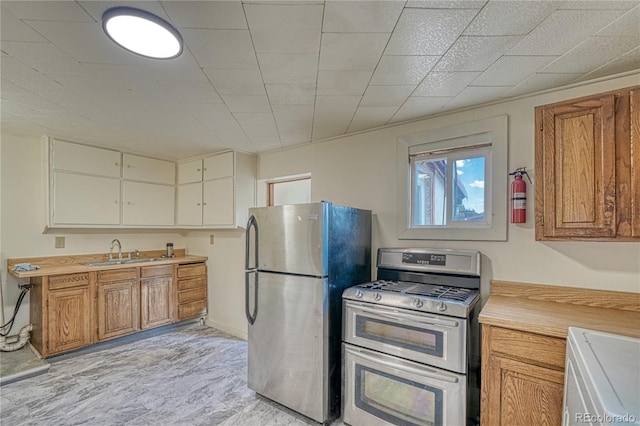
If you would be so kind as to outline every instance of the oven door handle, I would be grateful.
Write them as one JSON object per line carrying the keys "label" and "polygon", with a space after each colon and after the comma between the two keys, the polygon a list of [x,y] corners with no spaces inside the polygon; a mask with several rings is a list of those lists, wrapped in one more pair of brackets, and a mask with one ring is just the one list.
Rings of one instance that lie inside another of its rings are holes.
{"label": "oven door handle", "polygon": [[459,381],[458,377],[442,374],[427,367],[424,367],[419,369],[414,367],[403,365],[399,365],[396,363],[374,356],[357,351],[357,356],[361,358],[377,364],[386,366],[390,368],[397,369],[414,374],[424,377],[452,383],[458,383]]}
{"label": "oven door handle", "polygon": [[382,308],[376,308],[374,309],[348,303],[346,307],[351,307],[352,309],[374,314],[378,316],[397,321],[408,320],[423,324],[444,327],[455,328],[459,326],[459,322],[439,318],[435,318],[427,316],[422,316],[406,314],[395,312],[392,313],[387,311]]}

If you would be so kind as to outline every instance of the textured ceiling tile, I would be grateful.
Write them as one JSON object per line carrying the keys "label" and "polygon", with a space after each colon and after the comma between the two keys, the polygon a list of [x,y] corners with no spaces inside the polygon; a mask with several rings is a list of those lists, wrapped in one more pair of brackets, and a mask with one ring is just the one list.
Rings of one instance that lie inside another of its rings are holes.
{"label": "textured ceiling tile", "polygon": [[275,119],[278,123],[282,121],[312,121],[314,112],[314,104],[304,105],[287,105],[273,104],[272,108]]}
{"label": "textured ceiling tile", "polygon": [[272,105],[279,104],[289,105],[296,104],[313,104],[315,97],[315,85],[307,84],[269,84],[265,86],[269,97],[269,101]]}
{"label": "textured ceiling tile", "polygon": [[258,60],[264,83],[269,84],[292,84],[315,83],[317,78],[317,74],[318,54],[258,54]]}
{"label": "textured ceiling tile", "polygon": [[180,32],[188,45],[190,50],[201,67],[206,68],[257,68],[257,63],[249,31],[243,30],[217,30],[195,29],[184,29]]}
{"label": "textured ceiling tile", "polygon": [[508,96],[517,96],[525,94],[532,93],[568,84],[577,79],[582,74],[543,74],[542,73],[533,75],[515,87],[509,90],[505,95]]}
{"label": "textured ceiling tile", "polygon": [[[7,41],[34,42],[46,42],[47,40],[27,25],[11,14],[9,11],[2,7],[1,13],[0,30],[0,39],[2,42]],[[6,1],[1,4],[4,5]]]}
{"label": "textured ceiling tile", "polygon": [[[124,0],[117,0],[99,1],[90,0],[86,1],[77,1],[93,18],[96,22],[100,23],[103,13],[109,8],[122,6],[131,7],[131,6],[142,9],[170,22],[171,20],[160,3],[157,1],[145,1],[133,2],[137,4],[132,6],[132,2]],[[63,2],[70,3],[69,1],[63,0]]]}
{"label": "textured ceiling tile", "polygon": [[2,41],[2,50],[8,54],[44,74],[88,75],[88,70],[77,61],[50,43],[28,42],[16,42]]}
{"label": "textured ceiling tile", "polygon": [[290,121],[278,122],[278,131],[283,144],[287,145],[307,142],[311,140],[313,120],[305,120],[303,121]]}
{"label": "textured ceiling tile", "polygon": [[502,56],[475,80],[472,83],[472,85],[483,86],[514,86],[520,83],[557,58],[556,56]]}
{"label": "textured ceiling tile", "polygon": [[386,44],[389,38],[389,34],[385,33],[324,33],[322,39],[322,48],[321,46],[319,70],[373,70],[378,62]]}
{"label": "textured ceiling tile", "polygon": [[402,10],[404,5],[402,1],[334,1],[325,1],[323,29],[322,27],[322,32],[385,32],[390,33],[393,29]]}
{"label": "textured ceiling tile", "polygon": [[640,4],[639,6],[628,12],[607,26],[597,33],[597,36],[609,36],[640,37]]}
{"label": "textured ceiling tile", "polygon": [[312,136],[312,140],[315,141],[344,135],[349,125],[349,121],[340,121],[322,122],[319,120],[314,121]]}
{"label": "textured ceiling tile", "polygon": [[271,110],[267,96],[237,95],[221,95],[222,98],[230,111],[234,113],[255,112],[270,112]]}
{"label": "textured ceiling tile", "polygon": [[464,36],[459,38],[438,64],[434,67],[434,71],[483,71],[507,51],[523,37],[520,36]]}
{"label": "textured ceiling tile", "polygon": [[323,6],[315,4],[297,4],[293,5],[281,4],[245,4],[244,7],[256,52],[261,53],[317,53],[320,46]]}
{"label": "textured ceiling tile", "polygon": [[449,110],[487,102],[499,99],[511,88],[509,87],[494,87],[470,86],[466,88],[444,107],[445,110]]}
{"label": "textured ceiling tile", "polygon": [[404,10],[390,40],[385,52],[386,55],[443,55],[471,21],[477,12],[476,10],[459,9],[459,10],[404,9]]}
{"label": "textured ceiling tile", "polygon": [[497,2],[489,2],[479,13],[464,32],[464,35],[526,35],[534,28],[554,11],[562,2],[560,1],[501,1]]}
{"label": "textured ceiling tile", "polygon": [[580,73],[585,74],[592,71],[608,62],[621,56],[639,46],[638,40],[626,37],[591,37],[577,47],[540,71],[544,73]]}
{"label": "textured ceiling tile", "polygon": [[390,122],[395,123],[420,118],[437,112],[446,104],[454,98],[450,97],[410,97],[402,106],[392,118]]}
{"label": "textured ceiling tile", "polygon": [[241,1],[190,1],[187,8],[182,2],[170,1],[163,1],[162,5],[169,16],[171,23],[177,27],[193,28],[224,29],[248,29]]}
{"label": "textured ceiling tile", "polygon": [[365,92],[364,96],[362,98],[360,105],[365,106],[394,106],[399,107],[415,89],[416,85],[393,86],[376,86],[370,85]]}
{"label": "textured ceiling tile", "polygon": [[362,95],[366,88],[372,75],[373,71],[351,70],[320,70],[318,74],[317,95],[331,95],[335,96],[344,95]]}
{"label": "textured ceiling tile", "polygon": [[223,101],[208,81],[202,82],[195,82],[185,81],[183,82],[173,82],[166,84],[159,82],[170,97],[184,103],[185,102],[219,104],[223,104]]}
{"label": "textured ceiling tile", "polygon": [[423,8],[434,9],[438,8],[451,9],[481,9],[487,2],[487,0],[452,0],[448,1],[432,0],[411,0],[407,2],[405,7],[410,8]]}
{"label": "textured ceiling tile", "polygon": [[382,126],[395,114],[398,108],[394,106],[359,106],[348,129],[349,132],[359,131]]}
{"label": "textured ceiling tile", "polygon": [[412,95],[416,97],[453,97],[460,93],[463,89],[480,75],[480,72],[430,72]]}
{"label": "textured ceiling tile", "polygon": [[265,95],[264,83],[259,69],[202,69],[209,78],[215,89],[220,94],[260,95]]}
{"label": "textured ceiling tile", "polygon": [[251,137],[251,142],[258,152],[267,151],[281,148],[283,144],[282,143],[279,138],[273,137]]}
{"label": "textured ceiling tile", "polygon": [[20,19],[29,20],[37,20],[75,22],[93,22],[92,17],[81,7],[76,2],[66,1],[2,1],[2,7],[7,9],[10,13]]}
{"label": "textured ceiling tile", "polygon": [[625,12],[618,10],[557,10],[547,19],[508,52],[509,55],[562,55],[579,43],[602,29]]}
{"label": "textured ceiling tile", "polygon": [[609,75],[640,69],[640,46],[630,52],[608,63],[579,79],[581,81],[603,77]]}
{"label": "textured ceiling tile", "polygon": [[380,61],[371,80],[371,84],[378,85],[401,85],[418,84],[437,62],[441,58],[438,56],[390,56],[384,55]]}
{"label": "textured ceiling tile", "polygon": [[568,0],[563,2],[559,9],[616,9],[627,10],[637,6],[638,4],[637,0],[625,1],[606,0],[598,1],[588,0],[590,1],[580,0]]}
{"label": "textured ceiling tile", "polygon": [[278,132],[272,113],[234,113],[234,115],[249,138],[256,137],[278,137]]}
{"label": "textured ceiling tile", "polygon": [[[360,101],[361,97],[359,96],[317,96],[315,103],[315,113],[316,117],[320,116],[325,117],[332,117],[341,116],[345,114],[354,113]],[[349,116],[349,121],[352,119]]]}
{"label": "textured ceiling tile", "polygon": [[182,55],[170,61],[164,61],[150,60],[143,58],[139,58],[137,64],[141,73],[146,74],[148,78],[160,80],[182,82],[180,81],[202,82],[206,82],[207,78],[192,55],[190,51],[185,51]]}

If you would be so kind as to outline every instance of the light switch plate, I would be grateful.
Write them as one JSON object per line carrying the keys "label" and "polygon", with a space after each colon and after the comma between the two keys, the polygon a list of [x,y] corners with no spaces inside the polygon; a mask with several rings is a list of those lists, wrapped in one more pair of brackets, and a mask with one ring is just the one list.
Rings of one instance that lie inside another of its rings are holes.
{"label": "light switch plate", "polygon": [[63,236],[56,236],[55,239],[55,248],[65,248],[65,237]]}
{"label": "light switch plate", "polygon": [[210,245],[213,245],[214,243],[214,234],[210,234]]}

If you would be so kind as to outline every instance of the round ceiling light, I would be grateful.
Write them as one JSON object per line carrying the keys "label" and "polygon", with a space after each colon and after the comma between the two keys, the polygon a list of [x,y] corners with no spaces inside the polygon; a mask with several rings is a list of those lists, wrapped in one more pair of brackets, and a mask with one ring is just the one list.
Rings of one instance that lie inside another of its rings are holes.
{"label": "round ceiling light", "polygon": [[170,24],[161,18],[146,11],[128,7],[115,7],[105,11],[102,18],[104,31],[110,39],[125,49],[142,56],[159,59],[169,59],[179,56],[183,50],[183,41],[178,31]]}

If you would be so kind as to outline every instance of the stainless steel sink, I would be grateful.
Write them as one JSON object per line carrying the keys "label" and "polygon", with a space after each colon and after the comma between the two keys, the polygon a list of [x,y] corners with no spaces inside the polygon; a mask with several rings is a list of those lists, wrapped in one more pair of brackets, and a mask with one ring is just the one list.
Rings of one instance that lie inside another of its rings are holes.
{"label": "stainless steel sink", "polygon": [[126,264],[145,263],[154,261],[159,259],[151,258],[145,258],[141,259],[130,259],[116,260],[97,262],[86,263],[85,265],[90,266],[108,266],[115,265]]}

